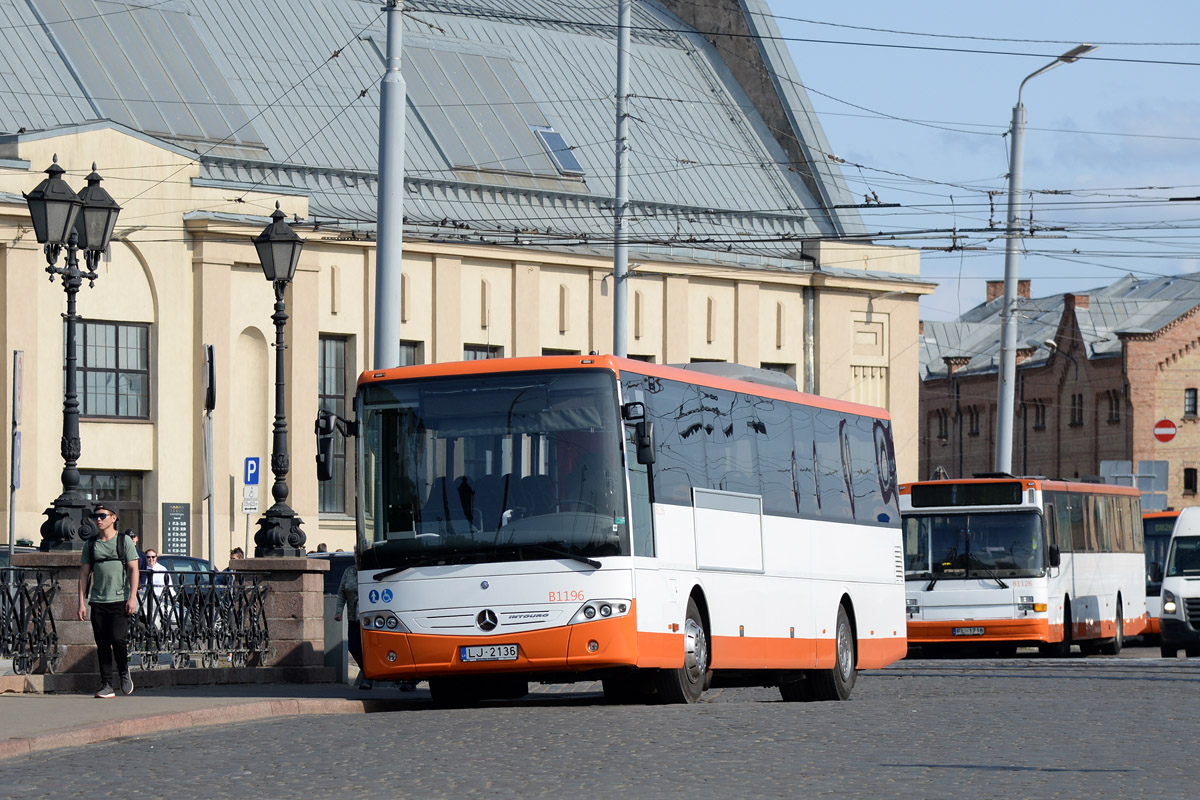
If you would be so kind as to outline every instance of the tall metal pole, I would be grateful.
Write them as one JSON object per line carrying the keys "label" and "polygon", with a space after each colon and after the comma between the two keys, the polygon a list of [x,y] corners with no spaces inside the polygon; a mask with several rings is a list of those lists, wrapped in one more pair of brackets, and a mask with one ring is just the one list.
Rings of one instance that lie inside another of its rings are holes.
{"label": "tall metal pole", "polygon": [[616,157],[614,211],[614,273],[613,328],[613,354],[622,357],[628,356],[627,337],[627,317],[628,233],[624,219],[628,205],[626,164],[628,148],[627,134],[628,118],[626,106],[628,90],[631,14],[632,0],[619,0],[616,107]]}
{"label": "tall metal pole", "polygon": [[1017,332],[1018,239],[1020,235],[1020,226],[1025,112],[1021,99],[1024,86],[1031,79],[1063,63],[1072,63],[1096,47],[1086,44],[1076,47],[1027,76],[1020,84],[1012,119],[1004,277],[1004,293],[1001,317],[1001,345],[998,375],[998,398],[997,402],[995,472],[1011,474],[1015,402]]}
{"label": "tall metal pole", "polygon": [[400,324],[404,202],[405,83],[401,73],[402,17],[399,0],[387,0],[387,49],[385,73],[381,82],[379,148],[379,178],[377,204],[376,297],[373,365],[376,370],[400,365]]}

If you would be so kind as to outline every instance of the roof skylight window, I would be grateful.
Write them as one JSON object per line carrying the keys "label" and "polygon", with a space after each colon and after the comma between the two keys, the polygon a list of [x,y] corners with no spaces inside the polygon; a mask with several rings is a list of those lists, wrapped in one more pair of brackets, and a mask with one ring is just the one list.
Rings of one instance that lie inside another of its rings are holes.
{"label": "roof skylight window", "polygon": [[549,155],[562,175],[573,177],[580,177],[584,175],[584,171],[581,165],[562,135],[551,127],[531,126],[531,130],[536,134]]}

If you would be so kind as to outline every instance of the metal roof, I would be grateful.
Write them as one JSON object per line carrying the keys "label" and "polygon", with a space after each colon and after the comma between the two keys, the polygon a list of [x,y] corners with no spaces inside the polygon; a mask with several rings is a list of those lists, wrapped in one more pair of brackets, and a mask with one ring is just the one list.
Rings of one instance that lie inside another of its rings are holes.
{"label": "metal roof", "polygon": [[[1087,359],[1119,356],[1123,350],[1120,335],[1156,333],[1200,305],[1200,272],[1184,275],[1141,279],[1129,274],[1110,285],[1076,293],[1076,297],[1087,295],[1087,308],[1075,306],[1074,313]],[[944,358],[964,358],[969,360],[955,375],[995,372],[999,364],[1002,298],[996,298],[963,314],[959,319],[947,322],[925,322],[920,344],[921,376],[923,380],[947,377],[948,372]],[[1045,364],[1050,350],[1043,344],[1056,336],[1066,305],[1066,295],[1055,295],[1047,298],[1018,298],[1018,348],[1033,349],[1033,354],[1020,364],[1021,368]]]}
{"label": "metal roof", "polygon": [[[326,224],[371,231],[375,221],[378,155],[378,89],[387,44],[379,0],[295,0],[263,20],[261,3],[239,0],[0,0],[0,70],[7,72],[0,95],[0,131],[16,134],[107,119],[196,153],[203,184],[302,192],[309,195],[311,214]],[[611,239],[615,120],[616,4],[577,0],[406,0],[404,7],[404,66],[409,92],[406,129],[406,229],[559,247],[602,246]],[[632,28],[628,226],[636,253],[684,249],[763,258],[796,258],[800,239],[863,230],[855,209],[832,210],[850,196],[785,49],[763,0],[734,0],[749,29],[760,32],[755,65],[768,73],[792,130],[772,130],[726,60],[745,57],[720,48],[653,1],[635,3]],[[532,126],[560,134],[583,175],[559,168]],[[797,138],[810,163],[793,170],[779,136]]]}

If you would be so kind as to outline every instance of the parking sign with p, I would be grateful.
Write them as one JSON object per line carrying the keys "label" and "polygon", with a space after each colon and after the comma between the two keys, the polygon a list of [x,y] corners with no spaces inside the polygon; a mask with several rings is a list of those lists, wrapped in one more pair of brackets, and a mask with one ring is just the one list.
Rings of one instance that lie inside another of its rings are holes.
{"label": "parking sign with p", "polygon": [[245,485],[257,485],[259,482],[259,471],[260,459],[257,457],[249,457],[245,459],[244,478]]}

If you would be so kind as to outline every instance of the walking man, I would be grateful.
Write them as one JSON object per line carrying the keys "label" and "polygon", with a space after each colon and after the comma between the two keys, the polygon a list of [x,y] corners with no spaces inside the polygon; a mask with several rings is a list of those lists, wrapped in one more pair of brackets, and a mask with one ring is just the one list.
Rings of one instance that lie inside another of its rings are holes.
{"label": "walking man", "polygon": [[130,616],[137,612],[138,552],[130,537],[117,531],[117,514],[99,503],[94,510],[94,518],[99,531],[98,537],[85,543],[82,553],[78,597],[78,619],[86,621],[89,602],[91,607],[91,619],[101,674],[101,686],[94,697],[107,699],[115,697],[114,685],[119,684],[122,694],[130,695],[135,688],[129,671],[127,645]]}

